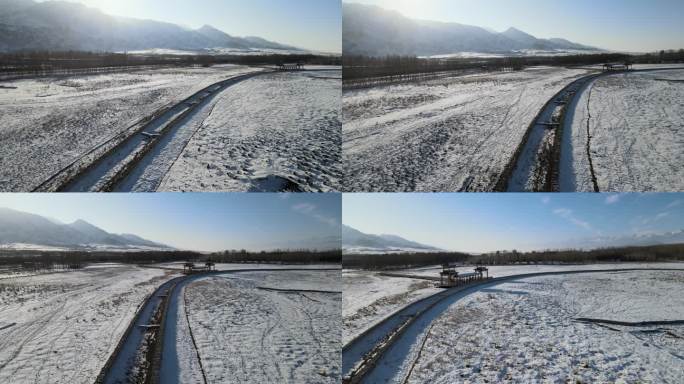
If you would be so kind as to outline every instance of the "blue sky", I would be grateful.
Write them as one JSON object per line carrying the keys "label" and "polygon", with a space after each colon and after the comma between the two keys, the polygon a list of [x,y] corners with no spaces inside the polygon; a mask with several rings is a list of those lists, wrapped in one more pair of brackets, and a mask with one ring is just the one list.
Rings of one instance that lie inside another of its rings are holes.
{"label": "blue sky", "polygon": [[242,249],[257,250],[279,248],[309,248],[319,244],[319,240],[340,235],[341,207],[341,194],[278,194],[192,193],[188,194],[166,193],[145,194],[0,194],[0,207],[38,214],[67,223],[82,219],[112,233],[131,233],[180,248],[207,251],[230,249]]}
{"label": "blue sky", "polygon": [[108,14],[120,16],[169,22],[196,29],[207,23],[233,36],[257,36],[270,40],[312,50],[336,53],[341,52],[341,0],[67,0],[73,2],[79,2],[99,9]]}
{"label": "blue sky", "polygon": [[374,4],[384,8],[398,10],[406,16],[413,18],[469,24],[501,31],[513,26],[541,38],[560,37],[576,42],[613,50],[647,52],[663,49],[675,49],[684,48],[684,1],[679,0],[478,0],[344,0],[350,2]]}
{"label": "blue sky", "polygon": [[618,237],[639,234],[660,233],[684,230],[684,194],[577,194],[345,194],[343,198],[343,223],[366,233],[377,234],[392,234],[445,249],[470,252],[483,252],[507,249],[523,250],[553,248],[557,245],[612,236]]}

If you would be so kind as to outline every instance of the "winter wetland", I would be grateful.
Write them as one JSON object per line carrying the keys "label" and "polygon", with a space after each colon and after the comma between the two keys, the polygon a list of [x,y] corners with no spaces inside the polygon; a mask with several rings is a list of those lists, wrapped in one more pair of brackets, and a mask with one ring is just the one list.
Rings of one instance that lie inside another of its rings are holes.
{"label": "winter wetland", "polygon": [[279,382],[340,383],[340,345],[341,324],[339,316],[341,304],[340,270],[297,270],[286,270],[279,272],[240,272],[199,279],[185,285],[179,295],[178,311],[187,315],[177,317],[176,347],[182,382],[200,381],[204,375],[208,382]]}
{"label": "winter wetland", "polygon": [[530,67],[512,72],[453,75],[419,81],[344,90],[343,95],[343,143],[344,185],[346,191],[452,191],[518,191],[680,191],[682,146],[682,76],[684,69],[670,70],[658,65],[650,65],[626,74],[603,73],[592,68]]}
{"label": "winter wetland", "polygon": [[[681,299],[684,287],[684,269],[676,272],[612,272],[517,279],[506,283],[490,285],[444,308],[442,313],[434,317],[428,330],[414,337],[421,343],[405,349],[398,348],[387,356],[388,361],[400,363],[408,382],[499,382],[506,381],[543,382],[679,382],[684,368],[682,357],[684,323],[669,321],[684,318],[684,303]],[[405,353],[411,356],[410,361],[401,361]]]}
{"label": "winter wetland", "polygon": [[0,89],[0,107],[2,118],[2,160],[2,190],[7,191],[30,191],[99,144],[121,134],[135,134],[128,131],[142,119],[169,105],[176,104],[204,88],[225,78],[254,71],[245,67],[230,66],[223,68],[201,69],[153,69],[110,74],[29,79],[23,79],[1,82],[6,88]]}
{"label": "winter wetland", "polygon": [[[684,107],[681,102],[684,43],[673,36],[665,38],[652,27],[638,28],[641,39],[629,38],[635,29],[627,21],[614,29],[595,21],[587,22],[595,33],[582,32],[588,25],[556,25],[554,12],[529,5],[515,8],[498,0],[487,0],[474,6],[427,0],[421,8],[384,0],[343,1],[343,37],[344,47],[342,163],[344,171],[343,192],[615,192],[633,191],[680,192],[683,120]],[[626,9],[637,19],[644,10],[610,1],[591,12],[585,5],[567,6],[593,20],[596,12],[612,18],[611,7]],[[659,5],[650,11],[661,12],[674,36],[682,36],[681,27],[667,16],[669,12],[681,12],[681,6]]]}
{"label": "winter wetland", "polygon": [[[228,382],[339,383],[341,379],[341,255],[339,234],[341,199],[337,194],[4,194],[0,196],[0,207],[0,383],[224,383]],[[85,217],[72,222],[74,215]]]}
{"label": "winter wetland", "polygon": [[[212,26],[190,27],[154,2],[146,0],[147,14],[120,16],[119,2],[3,0],[0,5],[0,192],[152,192],[160,190],[191,191],[325,192],[339,190],[341,125],[339,113],[341,82],[339,27],[341,16],[332,3],[313,9],[306,7],[301,12],[311,19],[328,21],[325,28],[318,23],[306,24],[294,35],[291,22],[274,21],[286,5],[281,4],[267,10],[239,9],[254,18],[254,12],[260,13],[260,28],[224,4],[173,11],[197,21],[211,19],[221,23],[220,28]],[[252,35],[241,37],[223,32],[237,20],[245,21],[242,32],[262,33],[298,41],[297,47]],[[305,37],[316,32],[316,40]],[[215,18],[227,12],[230,16]]]}
{"label": "winter wetland", "polygon": [[283,189],[294,191],[321,192],[338,190],[341,177],[340,156],[341,127],[340,110],[340,99],[341,68],[318,67],[310,71],[291,74],[269,74],[256,77],[234,86],[231,92],[222,93],[211,107],[212,111],[200,124],[199,131],[187,144],[158,188],[165,191],[265,191]]}
{"label": "winter wetland", "polygon": [[[73,169],[75,174],[58,187],[70,191],[112,190],[117,191],[194,190],[253,190],[266,191],[283,189],[320,191],[337,190],[340,171],[339,166],[340,118],[339,113],[341,71],[335,67],[303,73],[266,73],[274,70],[234,65],[227,65],[204,69],[152,69],[111,74],[16,80],[3,82],[8,88],[0,88],[0,109],[2,116],[2,163],[1,188],[6,191],[29,191],[53,186],[44,183]],[[146,144],[154,146],[142,156]],[[137,138],[135,145],[126,143]],[[196,100],[185,100],[199,94]]]}
{"label": "winter wetland", "polygon": [[[684,345],[684,260],[681,253],[684,242],[681,214],[683,208],[681,194],[518,194],[475,194],[414,194],[356,194],[344,196],[342,328],[342,375],[344,383],[542,383],[645,382],[680,383],[684,378],[684,361],[680,353]],[[369,219],[363,214],[371,205],[383,219]],[[501,230],[514,217],[518,223],[515,228]],[[633,233],[632,224],[641,227],[642,233]]]}
{"label": "winter wetland", "polygon": [[58,271],[14,277],[0,273],[0,369],[0,381],[20,383],[92,383],[119,342],[136,313],[138,307],[148,295],[152,294],[157,286],[169,278],[163,270],[113,264],[109,265],[94,265],[78,271]]}
{"label": "winter wetland", "polygon": [[345,172],[344,187],[350,191],[489,191],[494,190],[503,172],[542,106],[568,83],[586,74],[587,70],[547,67],[536,67],[517,72],[457,76],[421,82],[343,91],[343,160]]}
{"label": "winter wetland", "polygon": [[[684,172],[680,165],[684,160],[682,130],[684,126],[684,69],[673,69],[608,75],[597,79],[584,90],[574,106],[568,122],[569,131],[566,156],[562,159],[562,167],[567,168],[567,176],[561,179],[561,191],[593,191],[595,186],[599,191],[682,191],[684,187]],[[595,185],[591,175],[595,175]]]}
{"label": "winter wetland", "polygon": [[[136,382],[156,377],[164,383],[209,382],[288,382],[337,383],[340,379],[341,302],[340,269],[336,265],[241,264],[235,269],[218,268],[210,274],[183,275],[182,270],[124,264],[100,263],[77,269],[54,269],[22,274],[0,272],[0,376],[3,382],[42,383]],[[151,353],[161,353],[161,362],[145,357]],[[164,327],[161,332],[153,333],[144,330],[157,330],[160,323]],[[168,299],[153,303],[165,295]]]}

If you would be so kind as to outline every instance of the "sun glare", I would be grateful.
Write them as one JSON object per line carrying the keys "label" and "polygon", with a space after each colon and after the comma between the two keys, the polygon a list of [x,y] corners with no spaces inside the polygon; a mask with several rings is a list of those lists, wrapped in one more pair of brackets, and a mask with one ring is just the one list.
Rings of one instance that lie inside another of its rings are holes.
{"label": "sun glare", "polygon": [[425,3],[418,0],[382,0],[376,3],[379,6],[383,8],[396,10],[405,16],[413,18],[418,17],[421,13],[421,8],[426,6]]}
{"label": "sun glare", "polygon": [[80,2],[87,6],[98,9],[103,12],[107,14],[124,16],[125,15],[135,15],[136,1],[120,0],[81,0]]}

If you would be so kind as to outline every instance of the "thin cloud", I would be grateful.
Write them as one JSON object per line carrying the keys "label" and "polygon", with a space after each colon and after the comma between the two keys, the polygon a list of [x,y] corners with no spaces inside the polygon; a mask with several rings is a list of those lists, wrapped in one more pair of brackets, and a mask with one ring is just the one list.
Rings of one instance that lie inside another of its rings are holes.
{"label": "thin cloud", "polygon": [[614,194],[606,197],[605,202],[607,204],[614,204],[620,201],[620,195],[618,194]]}
{"label": "thin cloud", "polygon": [[678,199],[673,201],[666,206],[666,208],[673,208],[681,205],[682,204],[682,200],[680,199]]}
{"label": "thin cloud", "polygon": [[550,203],[551,202],[551,198],[547,196],[543,197],[542,196],[541,202],[542,200],[542,203],[546,205]]}
{"label": "thin cloud", "polygon": [[656,222],[665,218],[669,216],[671,212],[661,212],[656,215],[651,217],[645,218],[641,221],[642,225],[647,225]]}
{"label": "thin cloud", "polygon": [[295,211],[311,217],[315,219],[332,227],[336,227],[340,225],[339,220],[333,217],[328,216],[317,211],[319,207],[314,204],[308,203],[299,203],[292,206],[292,209]]}
{"label": "thin cloud", "polygon": [[589,231],[593,230],[592,226],[587,222],[576,217],[571,209],[564,208],[553,209],[553,213],[567,220],[577,226]]}
{"label": "thin cloud", "polygon": [[317,209],[317,206],[311,203],[299,203],[292,206],[292,209],[295,211],[308,214],[311,213]]}

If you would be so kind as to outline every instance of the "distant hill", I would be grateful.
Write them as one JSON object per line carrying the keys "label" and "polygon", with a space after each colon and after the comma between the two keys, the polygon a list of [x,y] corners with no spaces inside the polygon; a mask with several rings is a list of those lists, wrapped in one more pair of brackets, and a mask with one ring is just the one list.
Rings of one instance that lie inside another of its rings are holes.
{"label": "distant hill", "polygon": [[33,249],[50,248],[81,249],[87,248],[111,250],[172,250],[173,247],[147,240],[135,235],[127,234],[115,234],[109,233],[83,220],[78,220],[69,224],[62,223],[37,215],[0,207],[0,248],[29,248]]}
{"label": "distant hill", "polygon": [[517,29],[511,28],[501,33],[479,27],[455,23],[448,23],[410,19],[397,12],[388,10],[375,6],[350,3],[343,3],[343,54],[355,54],[371,56],[400,55],[433,56],[468,52],[491,53],[511,53],[525,51],[600,51],[599,49],[575,43],[562,39],[540,39]]}
{"label": "distant hill", "polygon": [[441,251],[438,248],[408,240],[398,236],[392,235],[373,235],[363,233],[346,225],[342,227],[342,246],[345,253],[377,253],[400,252],[428,252]]}
{"label": "distant hill", "polygon": [[631,235],[608,237],[598,237],[582,241],[578,241],[573,244],[563,244],[568,247],[577,247],[578,245],[585,249],[590,249],[614,247],[639,246],[665,245],[670,244],[684,244],[684,228],[683,230],[661,233],[651,233],[647,234]]}
{"label": "distant hill", "polygon": [[74,50],[106,52],[139,51],[151,50],[212,51],[224,52],[229,49],[246,51],[259,50],[275,50],[303,52],[305,50],[255,37],[235,37],[213,27],[206,25],[196,30],[188,29],[171,23],[110,16],[94,8],[87,7],[81,4],[61,1],[36,2],[32,0],[0,0],[0,52],[9,52],[25,50]]}

